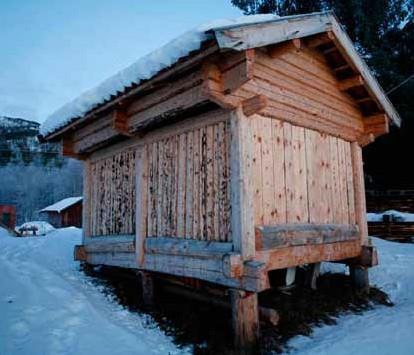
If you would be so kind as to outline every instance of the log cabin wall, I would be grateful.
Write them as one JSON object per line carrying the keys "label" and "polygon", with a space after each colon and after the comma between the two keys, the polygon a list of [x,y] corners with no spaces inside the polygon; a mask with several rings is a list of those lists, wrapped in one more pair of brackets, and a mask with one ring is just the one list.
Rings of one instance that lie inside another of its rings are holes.
{"label": "log cabin wall", "polygon": [[86,183],[88,194],[84,203],[89,205],[86,210],[90,231],[87,236],[122,235],[135,235],[135,190],[136,186],[135,157],[137,149],[142,149],[146,155],[146,175],[147,196],[145,205],[140,212],[145,216],[145,237],[171,237],[222,242],[232,241],[230,223],[231,217],[230,194],[230,167],[229,163],[230,127],[229,112],[220,109],[211,111],[175,124],[152,131],[143,138],[136,137],[125,142],[96,151],[88,161],[85,169]]}
{"label": "log cabin wall", "polygon": [[284,223],[312,223],[355,224],[355,208],[353,176],[351,154],[351,144],[343,139],[266,117],[256,116],[252,122],[253,128],[254,150],[253,166],[254,204],[254,219],[256,225],[268,225]]}
{"label": "log cabin wall", "polygon": [[253,175],[254,193],[254,217],[256,225],[285,223],[324,223],[355,224],[355,204],[351,144],[363,133],[363,116],[354,99],[344,92],[340,90],[338,80],[324,57],[314,50],[305,47],[299,49],[289,44],[266,51],[256,50],[254,73],[254,80],[246,84],[240,93],[247,97],[253,94],[262,94],[268,97],[269,104],[259,115],[255,115],[252,120],[252,127],[254,143]]}
{"label": "log cabin wall", "polygon": [[172,237],[225,242],[231,241],[230,220],[230,190],[229,151],[230,133],[229,120],[198,128],[146,144],[148,173],[147,223],[147,237]]}
{"label": "log cabin wall", "polygon": [[85,200],[89,203],[88,210],[90,214],[88,230],[92,236],[118,235],[135,234],[135,209],[136,205],[135,196],[135,149],[128,149],[104,158],[92,161],[85,172],[89,177],[89,186],[88,190],[89,194]]}

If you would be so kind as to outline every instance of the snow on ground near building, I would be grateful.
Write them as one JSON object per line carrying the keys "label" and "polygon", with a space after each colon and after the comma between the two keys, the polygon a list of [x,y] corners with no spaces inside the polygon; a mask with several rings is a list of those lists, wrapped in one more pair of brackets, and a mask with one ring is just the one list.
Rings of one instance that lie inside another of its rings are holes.
{"label": "snow on ground near building", "polygon": [[[315,329],[311,337],[300,336],[293,338],[289,345],[294,348],[293,354],[316,354],[320,355],[329,354],[343,355],[347,354],[376,355],[403,355],[414,354],[414,294],[413,290],[414,280],[414,245],[391,242],[373,238],[375,244],[379,250],[380,265],[370,270],[371,283],[384,290],[395,304],[395,307],[378,307],[359,315],[352,314],[338,318],[338,324],[334,326],[323,326]],[[346,268],[338,264],[327,264],[324,270],[335,271],[342,271]]]}
{"label": "snow on ground near building", "polygon": [[5,230],[0,227],[0,354],[24,355],[29,354],[74,354],[79,355],[88,354],[175,354],[182,353],[163,332],[156,327],[149,317],[129,312],[101,292],[101,288],[91,282],[89,278],[79,271],[79,263],[73,261],[73,246],[81,242],[81,230],[74,228],[57,229],[44,237],[36,238],[18,238],[10,237]]}
{"label": "snow on ground near building", "polygon": [[30,222],[26,222],[21,225],[16,227],[15,231],[24,235],[40,235],[42,236],[55,230],[55,229],[52,225],[47,222],[43,221],[32,221]]}
{"label": "snow on ground near building", "polygon": [[[176,348],[168,337],[159,330],[149,317],[129,312],[101,292],[103,288],[91,282],[89,278],[79,271],[78,263],[73,261],[73,246],[81,241],[81,230],[74,228],[58,229],[41,238],[11,238],[0,227],[0,354],[75,354],[79,355],[95,353],[100,354],[182,354],[184,350]],[[413,354],[414,344],[414,293],[411,288],[414,283],[414,245],[394,243],[375,239],[380,255],[380,266],[371,270],[371,281],[389,294],[395,306],[391,308],[379,307],[359,315],[352,314],[341,316],[337,325],[317,328],[311,337],[294,337],[289,344],[293,354],[349,354],[360,355]],[[338,264],[324,264],[324,270],[344,271],[344,267]]]}
{"label": "snow on ground near building", "polygon": [[368,222],[382,222],[383,220],[383,216],[391,216],[394,221],[409,222],[414,222],[414,213],[398,212],[400,211],[393,210],[389,210],[382,213],[367,213],[367,218]]}
{"label": "snow on ground near building", "polygon": [[71,197],[63,199],[57,202],[42,209],[40,212],[60,212],[84,199],[81,195],[80,197]]}

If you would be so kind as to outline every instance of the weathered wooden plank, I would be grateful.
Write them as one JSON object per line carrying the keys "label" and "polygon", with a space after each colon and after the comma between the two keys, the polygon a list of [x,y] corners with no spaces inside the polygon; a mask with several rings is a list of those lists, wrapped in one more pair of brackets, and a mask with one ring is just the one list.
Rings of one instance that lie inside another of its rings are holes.
{"label": "weathered wooden plank", "polygon": [[135,239],[137,263],[139,265],[143,265],[145,253],[144,249],[144,245],[147,233],[147,197],[148,165],[148,160],[147,145],[136,151],[136,161],[135,165],[136,171],[136,211],[136,241]]}
{"label": "weathered wooden plank", "polygon": [[248,293],[238,290],[231,290],[232,316],[232,320],[234,336],[234,341],[235,347],[240,354],[252,354],[256,352],[258,348],[259,332],[259,322],[258,301],[258,297],[257,293]]}
{"label": "weathered wooden plank", "polygon": [[261,187],[262,193],[263,219],[263,224],[268,224],[272,223],[274,214],[273,210],[275,193],[274,192],[274,185],[275,177],[274,177],[272,137],[272,130],[271,119],[259,117],[261,118],[256,118],[260,131],[261,143],[261,171],[257,173],[262,175],[262,183]]}
{"label": "weathered wooden plank", "polygon": [[195,134],[191,131],[186,133],[187,140],[186,153],[186,178],[185,182],[186,184],[185,191],[186,199],[186,203],[185,210],[186,208],[185,219],[185,234],[186,238],[191,238],[193,235],[194,206],[194,199],[195,193],[193,189],[195,176],[194,157],[193,146],[194,142],[193,138]]}
{"label": "weathered wooden plank", "polygon": [[285,122],[284,127],[285,149],[286,179],[287,203],[287,221],[290,223],[294,223],[307,222],[309,218],[307,188],[307,177],[306,164],[305,143],[304,128],[293,126]]}
{"label": "weathered wooden plank", "polygon": [[145,249],[146,253],[157,254],[190,256],[211,257],[222,257],[224,254],[233,252],[233,247],[232,243],[195,240],[188,240],[164,237],[157,237],[153,238],[147,238],[145,241]]}
{"label": "weathered wooden plank", "polygon": [[286,223],[286,197],[285,162],[284,142],[283,121],[272,119],[271,122],[271,140],[273,163],[273,181],[274,199],[273,208],[271,214],[273,223]]}
{"label": "weathered wooden plank", "polygon": [[177,205],[176,209],[177,213],[177,236],[183,238],[186,234],[186,195],[186,173],[187,157],[186,153],[187,147],[187,138],[186,134],[180,134],[178,140],[178,165],[177,188],[178,188],[177,195]]}
{"label": "weathered wooden plank", "polygon": [[324,261],[334,261],[343,260],[355,257],[359,255],[361,251],[361,246],[359,240],[351,241],[324,244],[296,246],[288,248],[281,248],[264,251],[256,251],[256,259],[261,262],[263,262],[268,270],[280,269]]}
{"label": "weathered wooden plank", "polygon": [[254,220],[255,224],[264,224],[263,217],[263,187],[262,179],[263,181],[262,172],[262,134],[261,127],[260,123],[261,119],[255,116],[251,123],[252,127],[253,139],[253,160],[252,164],[253,178],[253,192]]}
{"label": "weathered wooden plank", "polygon": [[355,225],[341,224],[285,224],[270,226],[260,226],[256,227],[256,248],[259,250],[266,250],[271,249],[305,245],[312,245],[332,243],[354,240],[358,239],[358,227]]}
{"label": "weathered wooden plank", "polygon": [[82,208],[82,216],[83,220],[82,221],[83,233],[82,240],[84,241],[86,237],[90,237],[92,228],[91,223],[91,209],[92,205],[91,186],[92,178],[93,178],[91,170],[91,165],[90,161],[85,161],[83,165],[83,191],[84,191],[83,195]]}
{"label": "weathered wooden plank", "polygon": [[232,237],[236,253],[239,251],[244,261],[254,258],[255,252],[254,235],[253,194],[252,184],[253,180],[252,172],[253,154],[253,138],[250,119],[246,117],[240,108],[231,112],[230,116],[231,124],[231,151],[230,155],[231,165],[231,204],[232,208],[231,221]]}
{"label": "weathered wooden plank", "polygon": [[348,209],[349,221],[350,224],[356,224],[355,215],[355,198],[354,193],[353,170],[352,164],[351,147],[351,143],[345,142],[345,150],[346,170],[347,192]]}
{"label": "weathered wooden plank", "polygon": [[360,235],[360,241],[361,245],[368,245],[368,231],[366,215],[365,194],[364,176],[363,169],[362,149],[356,141],[351,144],[351,153],[353,172],[354,191],[355,205],[355,216],[356,222],[359,227]]}

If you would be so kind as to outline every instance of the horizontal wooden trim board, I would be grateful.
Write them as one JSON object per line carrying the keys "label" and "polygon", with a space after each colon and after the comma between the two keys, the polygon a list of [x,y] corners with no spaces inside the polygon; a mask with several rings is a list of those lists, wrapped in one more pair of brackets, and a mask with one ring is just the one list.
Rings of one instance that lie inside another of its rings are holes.
{"label": "horizontal wooden trim board", "polygon": [[270,249],[292,247],[296,246],[325,244],[355,240],[358,239],[358,225],[334,224],[282,224],[278,225],[260,226],[256,227],[256,250],[266,250]]}
{"label": "horizontal wooden trim board", "polygon": [[319,262],[334,261],[349,259],[357,257],[361,255],[361,245],[359,240],[351,241],[314,245],[304,245],[287,248],[279,248],[260,251],[256,251],[256,259],[266,265],[265,267],[267,271],[292,267]]}
{"label": "horizontal wooden trim board", "polygon": [[145,239],[145,252],[151,254],[181,255],[194,256],[211,256],[209,257],[231,253],[233,250],[233,244],[229,242],[217,242],[193,240],[173,238],[163,237],[151,237]]}

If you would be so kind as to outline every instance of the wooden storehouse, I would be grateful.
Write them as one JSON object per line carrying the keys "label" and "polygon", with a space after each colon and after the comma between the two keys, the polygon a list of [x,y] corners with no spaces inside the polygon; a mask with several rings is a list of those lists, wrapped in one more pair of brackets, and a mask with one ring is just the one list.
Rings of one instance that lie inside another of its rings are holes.
{"label": "wooden storehouse", "polygon": [[44,208],[40,211],[40,215],[42,219],[46,221],[56,228],[70,227],[71,226],[78,227],[82,227],[82,197],[70,197],[59,201],[51,205]]}
{"label": "wooden storehouse", "polygon": [[[76,248],[75,257],[90,264],[110,265],[141,270],[147,279],[152,272],[207,281],[232,289],[232,304],[236,341],[246,344],[254,344],[258,327],[257,294],[271,287],[268,276],[271,271],[327,261],[339,261],[350,265],[355,280],[363,286],[367,285],[367,268],[376,264],[376,252],[368,237],[367,230],[361,148],[388,131],[389,124],[399,125],[400,118],[334,16],[330,12],[278,18],[267,16],[250,18],[198,31],[199,45],[185,52],[187,34],[161,49],[161,53],[169,53],[175,46],[182,51],[167,66],[163,60],[153,73],[140,76],[139,68],[153,65],[157,60],[156,52],[104,83],[93,92],[81,97],[51,116],[43,127],[43,137],[49,141],[63,140],[63,154],[84,160],[84,244]],[[106,94],[93,102],[88,101],[102,91]]]}

